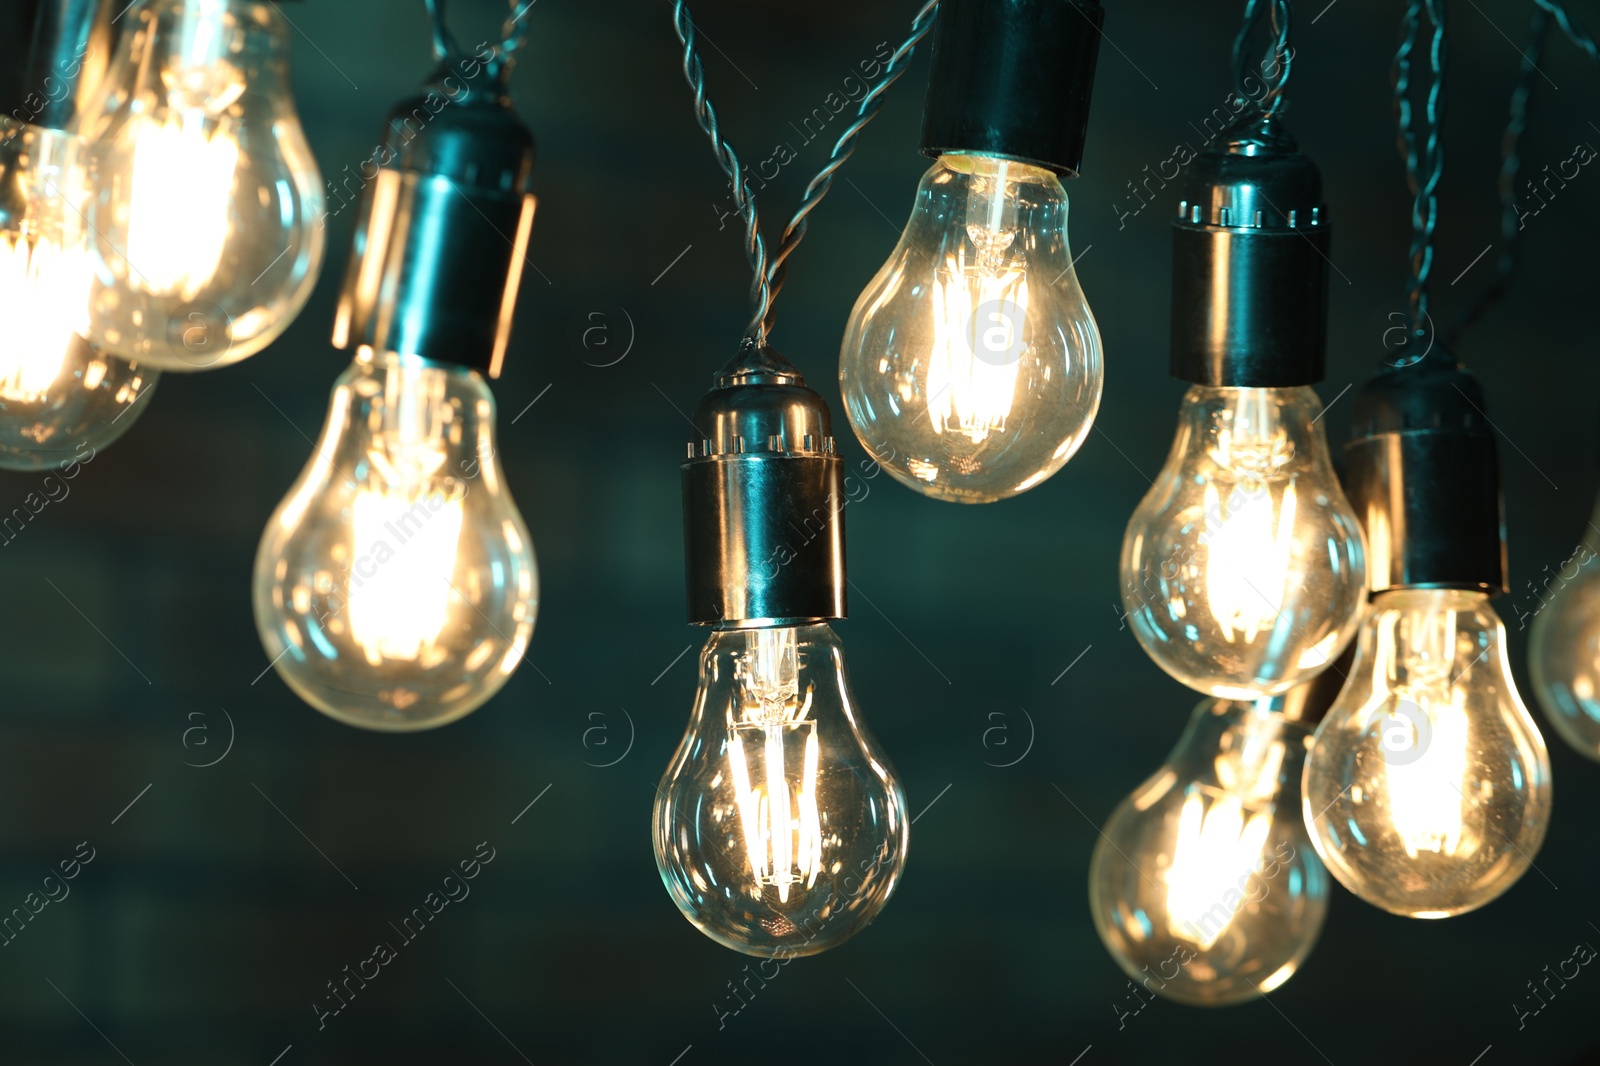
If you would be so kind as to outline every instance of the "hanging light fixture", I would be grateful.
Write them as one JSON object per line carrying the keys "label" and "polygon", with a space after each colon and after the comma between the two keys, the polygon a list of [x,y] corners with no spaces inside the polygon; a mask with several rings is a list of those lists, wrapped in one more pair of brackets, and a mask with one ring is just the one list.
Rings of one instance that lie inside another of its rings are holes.
{"label": "hanging light fixture", "polygon": [[1068,203],[1060,178],[1077,176],[1081,161],[1103,13],[1098,0],[941,0],[922,135],[923,152],[936,160],[919,185],[913,211],[897,247],[855,304],[842,344],[840,378],[845,411],[864,449],[898,481],[934,499],[986,504],[1024,491],[1049,478],[1071,458],[1090,430],[1102,393],[1101,336],[1077,278],[1066,234]]}
{"label": "hanging light fixture", "polygon": [[96,0],[42,0],[37,5],[31,45],[14,81],[20,86],[15,99],[0,110],[0,319],[7,323],[8,338],[0,346],[0,468],[32,471],[91,456],[126,432],[143,412],[158,377],[153,370],[115,358],[87,340],[94,269],[88,221],[89,163],[85,142],[74,133],[81,103],[92,92],[104,72],[112,29],[109,15]]}
{"label": "hanging light fixture", "polygon": [[1344,677],[1335,667],[1287,693],[1253,702],[1207,699],[1197,706],[1181,739],[1161,769],[1116,808],[1101,828],[1089,869],[1090,908],[1097,932],[1120,967],[1149,993],[1194,1006],[1223,1006],[1247,1001],[1272,991],[1293,976],[1318,940],[1328,907],[1328,875],[1310,843],[1300,811],[1300,778],[1314,728],[1338,692]]}
{"label": "hanging light fixture", "polygon": [[356,358],[335,384],[327,422],[309,464],[273,516],[261,539],[255,566],[254,605],[259,634],[276,670],[299,696],[333,718],[363,728],[393,731],[438,727],[470,713],[499,691],[523,659],[537,610],[537,577],[531,540],[504,482],[495,441],[495,406],[484,377],[497,377],[504,357],[534,213],[532,135],[513,111],[507,88],[511,57],[526,38],[528,4],[507,23],[506,42],[475,79],[460,74],[464,65],[478,64],[437,29],[439,67],[418,97],[402,101],[391,114],[380,153],[385,161],[367,192],[339,307],[333,342]]}
{"label": "hanging light fixture", "polygon": [[689,921],[717,943],[749,955],[789,958],[819,953],[857,934],[879,914],[900,880],[908,849],[909,825],[903,790],[856,708],[839,640],[827,623],[846,614],[842,472],[827,404],[767,341],[786,262],[805,234],[810,215],[932,22],[936,2],[927,2],[805,195],[770,260],[755,204],[737,156],[718,131],[687,6],[676,0],[673,14],[699,122],[729,180],[746,235],[753,313],[740,349],[695,410],[683,480],[689,621],[713,628],[699,663],[699,685],[687,731],[657,790],[652,825],[657,866],[671,898]]}
{"label": "hanging light fixture", "polygon": [[1271,7],[1272,48],[1262,67],[1268,89],[1189,166],[1173,231],[1172,374],[1189,384],[1170,456],[1128,524],[1120,557],[1123,598],[1131,630],[1152,659],[1180,682],[1216,696],[1244,700],[1281,693],[1326,668],[1351,640],[1364,601],[1366,562],[1361,529],[1333,470],[1314,384],[1324,378],[1330,227],[1318,169],[1297,147],[1279,120],[1292,65],[1288,0],[1249,0],[1235,51],[1241,101],[1250,77],[1247,43],[1263,9]]}
{"label": "hanging light fixture", "polygon": [[295,110],[288,71],[289,25],[276,3],[259,0],[140,0],[119,16],[126,25],[115,58],[83,118],[81,130],[92,143],[92,193],[89,213],[98,261],[90,317],[89,339],[108,350],[169,370],[194,371],[236,363],[265,348],[285,330],[308,300],[320,271],[325,245],[323,184]]}
{"label": "hanging light fixture", "polygon": [[[1319,854],[1337,879],[1367,903],[1419,919],[1445,917],[1475,909],[1503,893],[1525,873],[1544,838],[1551,806],[1550,762],[1543,740],[1517,693],[1504,652],[1504,628],[1488,600],[1506,590],[1504,530],[1496,440],[1481,387],[1439,343],[1382,368],[1355,397],[1346,484],[1370,542],[1372,602],[1360,629],[1349,680],[1317,730],[1303,786],[1304,816]],[[1446,49],[1444,0],[1411,0],[1405,13],[1394,84],[1415,204],[1408,324],[1417,348],[1428,343],[1428,287],[1442,158],[1443,73]],[[1409,94],[1411,58],[1419,42],[1424,6],[1432,27],[1428,48],[1432,73],[1424,131],[1413,131]]]}

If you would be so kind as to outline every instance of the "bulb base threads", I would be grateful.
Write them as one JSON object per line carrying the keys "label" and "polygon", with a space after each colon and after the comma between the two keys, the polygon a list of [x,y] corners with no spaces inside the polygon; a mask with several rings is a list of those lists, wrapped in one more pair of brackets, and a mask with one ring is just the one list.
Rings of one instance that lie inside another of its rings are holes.
{"label": "bulb base threads", "polygon": [[1497,444],[1479,383],[1437,348],[1423,361],[1382,371],[1363,386],[1354,401],[1352,438],[1347,445],[1346,491],[1367,533],[1369,586],[1373,592],[1407,588],[1457,588],[1498,595],[1508,591],[1504,515]]}
{"label": "bulb base threads", "polygon": [[1189,168],[1173,230],[1171,373],[1180,380],[1208,386],[1273,388],[1311,385],[1324,378],[1328,309],[1329,222],[1318,170],[1274,120],[1254,114],[1221,134],[1220,143],[1197,155]]}
{"label": "bulb base threads", "polygon": [[1063,176],[1077,176],[1082,159],[1104,12],[1098,0],[941,0],[935,24],[929,85],[924,108],[922,152],[929,156],[968,152],[998,156],[1043,166]]}
{"label": "bulb base threads", "polygon": [[693,419],[699,438],[689,441],[687,461],[682,464],[688,613],[690,623],[728,627],[783,625],[846,617],[842,472],[826,403],[784,358],[771,348],[748,344],[734,361],[716,375],[714,387],[698,404]]}
{"label": "bulb base threads", "polygon": [[[362,208],[336,316],[332,343],[340,349],[369,348],[499,375],[508,341],[535,210],[532,184],[535,154],[533,136],[502,93],[474,82],[468,68],[449,74],[443,67],[423,94],[401,102],[390,115],[383,144],[361,166]],[[464,69],[478,64],[477,78],[486,79],[480,61],[468,58],[457,61]]]}

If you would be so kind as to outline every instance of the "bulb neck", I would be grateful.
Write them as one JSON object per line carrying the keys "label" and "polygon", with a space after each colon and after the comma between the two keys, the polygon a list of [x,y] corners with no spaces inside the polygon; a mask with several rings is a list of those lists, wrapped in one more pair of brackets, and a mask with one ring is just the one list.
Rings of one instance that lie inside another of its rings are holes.
{"label": "bulb neck", "polygon": [[1457,589],[1495,595],[1508,591],[1504,518],[1497,444],[1481,387],[1472,376],[1436,347],[1428,360],[1381,371],[1363,386],[1353,403],[1353,435],[1347,446],[1346,492],[1365,529],[1369,548],[1369,588],[1376,593],[1394,589]]}
{"label": "bulb neck", "polygon": [[1104,11],[1097,0],[942,0],[936,19],[922,137],[922,152],[935,157],[948,152],[984,153],[1039,165],[1063,175],[1077,176],[1082,158]]}
{"label": "bulb neck", "polygon": [[688,611],[690,623],[727,628],[750,628],[814,623],[846,615],[842,475],[842,462],[836,452],[828,406],[779,352],[749,343],[714,377],[714,387],[698,404],[693,419],[698,438],[689,441],[687,461],[682,464]]}
{"label": "bulb neck", "polygon": [[1329,223],[1318,170],[1274,120],[1255,115],[1239,122],[1188,166],[1173,233],[1171,371],[1175,378],[1197,384],[1248,387],[1283,387],[1314,384],[1324,377],[1328,306]]}

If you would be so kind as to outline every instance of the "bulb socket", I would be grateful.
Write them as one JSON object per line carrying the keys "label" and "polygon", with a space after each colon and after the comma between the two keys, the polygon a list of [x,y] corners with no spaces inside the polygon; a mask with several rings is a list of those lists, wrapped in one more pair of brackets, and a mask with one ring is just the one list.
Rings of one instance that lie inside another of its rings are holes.
{"label": "bulb socket", "polygon": [[361,166],[362,206],[334,326],[333,344],[340,349],[368,348],[499,375],[509,337],[536,205],[532,190],[535,156],[534,138],[482,60],[460,56],[438,69],[421,94],[403,101],[390,113],[382,145]]}
{"label": "bulb socket", "polygon": [[738,357],[715,376],[713,389],[698,403],[692,420],[697,431],[682,467],[688,612],[690,623],[723,627],[790,625],[846,617],[842,463],[836,452],[828,406],[786,359],[771,348],[747,344]]}
{"label": "bulb socket", "polygon": [[1254,114],[1230,128],[1188,166],[1173,232],[1171,308],[1171,374],[1182,381],[1211,386],[1272,388],[1309,385],[1323,380],[1328,316],[1329,219],[1319,171],[1274,120]]}
{"label": "bulb socket", "polygon": [[0,104],[5,118],[50,129],[67,130],[76,119],[81,105],[96,88],[109,64],[116,37],[112,5],[95,0],[24,0],[6,4],[0,15]]}
{"label": "bulb socket", "polygon": [[1082,159],[1104,12],[1098,0],[941,0],[933,35],[931,70],[924,111],[921,151],[928,156],[969,152],[1005,157],[1045,167],[1063,176],[1077,176]]}
{"label": "bulb socket", "polygon": [[1344,487],[1366,531],[1369,550],[1369,588],[1374,592],[1408,588],[1459,588],[1497,595],[1508,591],[1504,512],[1496,434],[1488,419],[1482,389],[1474,378],[1437,347],[1422,361],[1381,371],[1364,385],[1354,400],[1352,438],[1346,446],[1348,465]]}

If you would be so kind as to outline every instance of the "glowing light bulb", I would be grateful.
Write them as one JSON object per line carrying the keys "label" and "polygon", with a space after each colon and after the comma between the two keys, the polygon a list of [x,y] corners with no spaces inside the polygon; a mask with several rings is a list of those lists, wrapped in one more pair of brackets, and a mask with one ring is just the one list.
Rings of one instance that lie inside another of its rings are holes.
{"label": "glowing light bulb", "polygon": [[1193,386],[1185,396],[1174,446],[1162,471],[1129,522],[1122,548],[1123,601],[1131,629],[1148,654],[1167,672],[1186,685],[1220,697],[1246,699],[1281,693],[1313,676],[1338,656],[1355,631],[1366,592],[1366,550],[1361,528],[1332,468],[1314,391],[1307,387],[1270,389]]}
{"label": "glowing light bulb", "polygon": [[1161,770],[1119,805],[1102,828],[1090,866],[1090,906],[1097,931],[1118,965],[1148,992],[1191,1005],[1218,1006],[1241,1002],[1274,990],[1293,975],[1317,941],[1327,910],[1327,876],[1308,840],[1299,814],[1299,778],[1312,728],[1286,712],[1285,698],[1249,703],[1207,699],[1197,707],[1184,734]]}
{"label": "glowing light bulb", "polygon": [[255,618],[266,652],[287,684],[310,705],[347,724],[378,730],[416,730],[442,725],[472,712],[502,687],[521,661],[536,617],[537,581],[532,542],[504,484],[495,451],[493,399],[477,372],[364,350],[335,385],[327,424],[312,459],[267,526],[255,560]]}
{"label": "glowing light bulb", "polygon": [[1569,745],[1590,759],[1600,761],[1600,534],[1591,526],[1582,543],[1543,583],[1545,591],[1536,593],[1538,603],[1531,629],[1527,654],[1535,697],[1556,730]]}
{"label": "glowing light bulb", "polygon": [[1020,493],[1048,478],[1067,462],[1087,435],[1099,403],[1103,381],[1100,334],[1075,275],[1066,235],[1067,197],[1055,174],[1041,167],[978,154],[951,153],[941,156],[922,179],[912,216],[893,254],[856,303],[842,346],[840,377],[846,413],[865,449],[898,480],[933,498],[970,503],[990,502]]}
{"label": "glowing light bulb", "polygon": [[753,955],[787,957],[815,954],[846,940],[873,921],[895,888],[905,861],[909,830],[902,790],[855,710],[837,637],[825,623],[715,631],[700,657],[699,688],[688,731],[659,787],[654,809],[654,839],[658,869],[675,904],[695,926],[722,945]]}
{"label": "glowing light bulb", "polygon": [[90,314],[90,338],[110,350],[166,369],[193,370],[226,365],[253,355],[277,338],[303,307],[316,281],[324,253],[323,185],[295,111],[287,75],[288,26],[276,5],[258,0],[145,0],[128,14],[122,42],[83,123],[84,132],[93,139],[94,193],[90,209],[99,269]]}
{"label": "glowing light bulb", "polygon": [[1542,738],[1518,696],[1503,654],[1504,629],[1483,593],[1451,589],[1401,589],[1378,594],[1362,627],[1348,682],[1319,728],[1305,772],[1304,814],[1318,852],[1337,879],[1361,899],[1394,913],[1422,918],[1446,917],[1474,909],[1501,895],[1526,872],[1544,837],[1551,805],[1550,764]]}
{"label": "glowing light bulb", "polygon": [[0,469],[34,470],[81,458],[121,437],[140,416],[157,381],[155,372],[102,353],[85,341],[93,267],[83,215],[87,181],[81,142],[69,133],[0,119],[0,321],[7,323],[8,337],[0,347]]}

